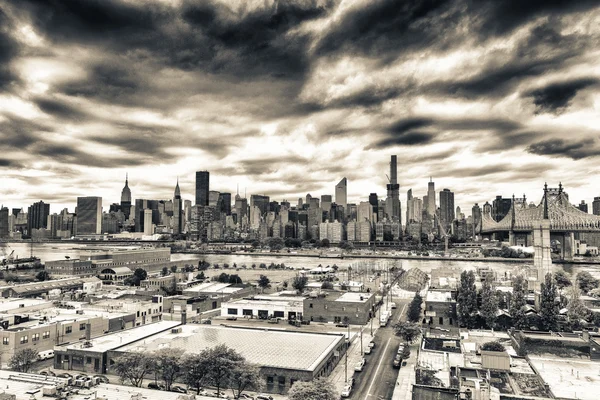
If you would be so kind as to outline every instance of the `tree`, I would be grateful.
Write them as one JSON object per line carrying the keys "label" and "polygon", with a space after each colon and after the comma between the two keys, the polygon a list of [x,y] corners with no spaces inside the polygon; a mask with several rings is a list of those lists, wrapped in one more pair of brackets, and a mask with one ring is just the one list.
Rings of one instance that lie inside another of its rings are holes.
{"label": "tree", "polygon": [[199,393],[207,377],[211,367],[210,364],[210,360],[208,356],[208,350],[204,350],[198,354],[187,355],[183,358],[181,363],[183,371],[183,381],[189,386],[195,389]]}
{"label": "tree", "polygon": [[115,359],[115,363],[114,368],[115,372],[123,383],[129,381],[134,386],[141,387],[143,380],[153,369],[153,360],[146,353],[127,353]]}
{"label": "tree", "polygon": [[161,274],[162,276],[166,276],[169,275],[169,271],[168,266],[167,268],[166,266],[162,268]]}
{"label": "tree", "polygon": [[196,280],[203,280],[205,279],[205,275],[203,271],[202,271],[198,273],[196,277]]}
{"label": "tree", "polygon": [[413,298],[413,299],[409,305],[407,316],[408,320],[415,323],[420,321],[421,317],[421,309],[423,301],[422,296],[417,292]]}
{"label": "tree", "polygon": [[483,281],[482,288],[481,298],[482,300],[480,314],[484,319],[488,328],[490,329],[494,329],[497,318],[498,306],[498,300],[494,289],[492,284],[488,278]]}
{"label": "tree", "polygon": [[324,239],[320,241],[320,247],[329,248],[330,246],[330,240],[326,238],[324,238]]}
{"label": "tree", "polygon": [[559,290],[561,290],[572,285],[571,281],[567,276],[564,271],[559,271],[555,273],[554,278],[556,285],[557,286]]}
{"label": "tree", "polygon": [[198,266],[198,270],[200,271],[204,271],[208,269],[210,265],[210,263],[209,263],[204,260],[200,261],[199,260]]}
{"label": "tree", "polygon": [[480,349],[486,351],[493,351],[502,352],[506,351],[505,346],[500,343],[501,342],[495,341],[490,341],[492,342],[487,342],[482,345]]}
{"label": "tree", "polygon": [[558,306],[556,302],[557,290],[551,272],[545,275],[545,282],[541,284],[541,292],[539,318],[540,329],[547,331],[554,331],[558,330]]}
{"label": "tree", "polygon": [[589,272],[585,271],[577,273],[577,282],[582,292],[586,293],[590,291],[599,287],[600,281],[592,276]]}
{"label": "tree", "polygon": [[526,284],[524,277],[521,275],[516,275],[513,281],[513,290],[510,305],[510,309],[509,311],[513,319],[513,324],[517,329],[521,329],[528,328],[527,319],[524,313],[523,308],[526,304],[525,292]]}
{"label": "tree", "polygon": [[436,371],[428,369],[418,369],[416,376],[417,383],[423,385],[440,387],[444,387],[443,382],[439,378],[435,376]]}
{"label": "tree", "polygon": [[458,291],[457,302],[458,319],[461,326],[469,328],[475,327],[477,307],[477,293],[475,285],[475,273],[471,270],[469,271],[463,271],[461,274],[461,279]]}
{"label": "tree", "polygon": [[140,286],[140,280],[137,276],[133,275],[129,277],[128,276],[125,280],[124,278],[123,284],[127,286]]}
{"label": "tree", "polygon": [[261,289],[262,292],[264,292],[264,290],[270,288],[271,286],[270,279],[265,275],[260,275],[259,279],[258,280],[258,285]]}
{"label": "tree", "polygon": [[300,292],[302,292],[306,287],[308,283],[308,277],[304,276],[298,275],[293,278],[292,283],[292,287],[296,290]]}
{"label": "tree", "polygon": [[47,271],[43,270],[36,274],[36,280],[40,281],[44,281],[49,280],[51,279],[50,275]]}
{"label": "tree", "polygon": [[418,324],[406,321],[401,321],[394,325],[394,330],[396,335],[402,337],[406,341],[410,343],[417,337],[418,337],[421,332],[421,330]]}
{"label": "tree", "polygon": [[322,289],[332,290],[334,287],[332,282],[330,281],[324,281],[321,286],[321,290]]}
{"label": "tree", "polygon": [[181,373],[181,359],[184,352],[183,349],[169,348],[164,348],[155,352],[152,356],[155,362],[154,365],[156,369],[155,374],[162,379],[165,384],[166,391],[169,391],[175,379],[179,377]]}
{"label": "tree", "polygon": [[249,364],[244,361],[241,361],[236,363],[231,372],[231,376],[229,380],[229,384],[233,393],[235,399],[239,399],[244,390],[250,389],[254,391],[258,391],[262,390],[263,380],[260,375],[260,369],[255,365]]}
{"label": "tree", "polygon": [[223,272],[218,276],[217,281],[223,283],[228,283],[229,281],[230,275],[226,273]]}
{"label": "tree", "polygon": [[580,291],[577,285],[571,287],[571,291],[568,302],[567,307],[567,315],[571,324],[571,328],[578,329],[581,327],[579,322],[583,319],[586,320],[589,316],[589,311],[584,305],[580,298]]}
{"label": "tree", "polygon": [[238,274],[231,274],[229,277],[229,278],[228,282],[232,284],[239,284],[244,283]]}
{"label": "tree", "polygon": [[338,400],[339,395],[331,382],[324,378],[319,378],[309,382],[301,381],[297,381],[293,384],[288,393],[288,400]]}
{"label": "tree", "polygon": [[410,356],[411,353],[410,348],[409,346],[405,346],[403,349],[402,354],[401,352],[401,357],[403,360],[407,360]]}
{"label": "tree", "polygon": [[147,279],[147,271],[142,268],[138,268],[134,271],[133,275],[137,277],[140,281]]}
{"label": "tree", "polygon": [[26,373],[29,371],[35,361],[37,361],[38,352],[33,349],[26,348],[16,351],[9,361],[9,368],[16,371]]}
{"label": "tree", "polygon": [[177,265],[172,265],[170,268],[171,272],[176,273],[178,269]]}
{"label": "tree", "polygon": [[210,361],[210,368],[207,377],[210,383],[217,387],[217,392],[220,392],[221,387],[225,384],[227,384],[232,375],[232,372],[237,363],[243,361],[244,359],[240,354],[224,345],[219,345],[208,350],[207,357]]}

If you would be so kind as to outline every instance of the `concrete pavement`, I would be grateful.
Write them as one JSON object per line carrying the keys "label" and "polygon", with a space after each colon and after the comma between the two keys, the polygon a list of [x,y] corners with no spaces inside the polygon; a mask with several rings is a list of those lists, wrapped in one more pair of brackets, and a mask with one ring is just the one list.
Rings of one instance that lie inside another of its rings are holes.
{"label": "concrete pavement", "polygon": [[416,378],[416,365],[419,347],[421,342],[420,337],[409,346],[411,351],[410,357],[406,360],[405,359],[406,365],[401,366],[398,376],[395,389],[393,393],[392,400],[412,400],[412,388]]}

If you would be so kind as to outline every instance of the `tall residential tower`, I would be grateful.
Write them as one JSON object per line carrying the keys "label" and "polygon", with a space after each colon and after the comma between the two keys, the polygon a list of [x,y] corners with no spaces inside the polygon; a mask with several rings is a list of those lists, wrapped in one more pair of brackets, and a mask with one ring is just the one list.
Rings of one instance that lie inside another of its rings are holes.
{"label": "tall residential tower", "polygon": [[399,197],[399,190],[400,186],[397,181],[397,155],[391,155],[389,183],[387,185],[386,212],[387,216],[389,220],[401,223],[401,205]]}

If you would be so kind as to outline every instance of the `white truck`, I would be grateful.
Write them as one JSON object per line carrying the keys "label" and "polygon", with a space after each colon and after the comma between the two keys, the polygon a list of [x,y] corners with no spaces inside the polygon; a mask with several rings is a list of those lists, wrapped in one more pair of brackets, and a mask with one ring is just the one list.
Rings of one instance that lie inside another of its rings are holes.
{"label": "white truck", "polygon": [[380,316],[380,326],[383,327],[387,326],[387,324],[390,318],[391,313],[387,310],[382,310]]}

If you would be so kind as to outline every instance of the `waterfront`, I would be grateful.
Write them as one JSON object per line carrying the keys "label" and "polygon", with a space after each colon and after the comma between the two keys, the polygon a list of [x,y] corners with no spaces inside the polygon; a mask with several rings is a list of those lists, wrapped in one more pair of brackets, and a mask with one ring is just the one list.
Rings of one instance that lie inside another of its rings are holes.
{"label": "waterfront", "polygon": [[[283,263],[287,266],[297,269],[302,268],[313,268],[319,265],[327,266],[335,264],[342,269],[358,264],[367,265],[371,268],[401,267],[405,269],[418,268],[425,272],[444,266],[457,267],[468,270],[473,270],[480,266],[486,265],[486,261],[465,259],[447,260],[433,258],[425,259],[406,259],[376,258],[371,257],[338,259],[332,258],[321,258],[296,255],[292,257],[285,254],[257,253],[247,254],[192,254],[176,253],[171,256],[171,261],[182,261],[182,265],[187,263],[194,264],[201,260],[214,264],[225,264],[251,267],[252,263],[257,265],[264,263],[268,265],[272,263],[279,264]],[[81,251],[93,248],[112,247],[123,244],[109,243],[104,244],[68,243],[59,243],[55,242],[41,243],[33,243],[33,255],[39,258],[43,262],[62,259],[66,256],[72,258],[78,258]],[[553,272],[563,270],[567,273],[574,276],[581,271],[587,271],[597,278],[600,278],[600,266],[591,264],[553,264]],[[533,260],[524,263],[504,262],[490,262],[491,267],[499,274],[506,272],[512,272],[517,268],[533,265]],[[31,242],[11,242],[9,246],[19,258],[29,257],[31,253]]]}

